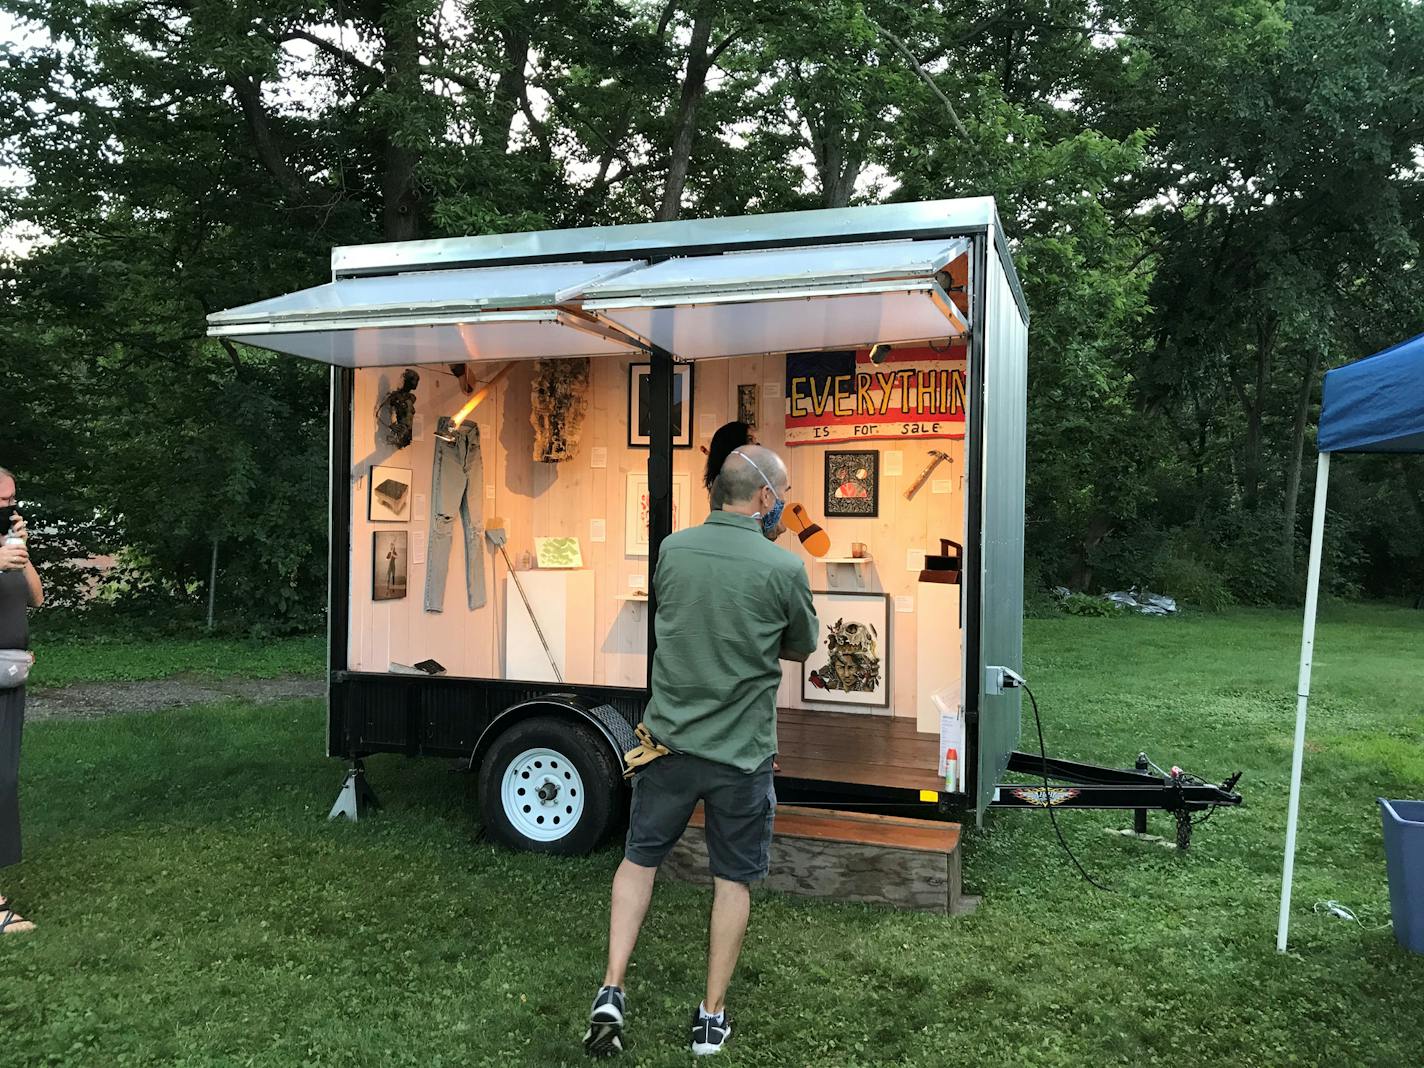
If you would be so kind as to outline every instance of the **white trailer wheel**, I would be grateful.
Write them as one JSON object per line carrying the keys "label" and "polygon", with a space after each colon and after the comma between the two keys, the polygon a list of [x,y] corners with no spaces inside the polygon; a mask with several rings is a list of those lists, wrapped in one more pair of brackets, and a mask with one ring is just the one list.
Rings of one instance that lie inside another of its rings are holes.
{"label": "white trailer wheel", "polygon": [[517,832],[535,841],[552,842],[564,837],[573,831],[584,813],[587,796],[581,777],[569,756],[550,748],[530,748],[518,755],[508,764],[502,780],[501,797],[505,817]]}
{"label": "white trailer wheel", "polygon": [[502,732],[488,747],[480,764],[479,794],[484,823],[490,838],[517,850],[571,855],[589,854],[609,836],[626,810],[626,791],[621,774],[621,761],[606,738],[588,724],[550,715],[521,720]]}

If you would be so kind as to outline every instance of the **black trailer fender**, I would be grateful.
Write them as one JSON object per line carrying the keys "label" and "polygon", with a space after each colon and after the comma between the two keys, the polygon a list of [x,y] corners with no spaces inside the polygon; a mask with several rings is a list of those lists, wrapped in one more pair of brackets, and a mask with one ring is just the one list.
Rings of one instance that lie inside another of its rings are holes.
{"label": "black trailer fender", "polygon": [[613,706],[606,704],[595,705],[583,701],[575,694],[561,693],[546,695],[511,706],[495,716],[479,737],[469,759],[468,770],[477,774],[483,757],[496,738],[518,722],[539,716],[550,716],[590,726],[606,741],[620,767],[624,753],[638,745],[631,725]]}

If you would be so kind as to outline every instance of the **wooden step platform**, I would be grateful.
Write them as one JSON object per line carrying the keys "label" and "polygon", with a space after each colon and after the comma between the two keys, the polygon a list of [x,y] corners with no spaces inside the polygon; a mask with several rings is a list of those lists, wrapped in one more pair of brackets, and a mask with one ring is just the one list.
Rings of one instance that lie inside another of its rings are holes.
{"label": "wooden step platform", "polygon": [[[960,825],[953,823],[779,804],[776,815],[769,876],[763,886],[782,892],[841,901],[862,902],[941,914],[961,912]],[[671,877],[703,885],[712,882],[707,867],[703,808],[699,804],[681,840],[665,860],[661,870]]]}

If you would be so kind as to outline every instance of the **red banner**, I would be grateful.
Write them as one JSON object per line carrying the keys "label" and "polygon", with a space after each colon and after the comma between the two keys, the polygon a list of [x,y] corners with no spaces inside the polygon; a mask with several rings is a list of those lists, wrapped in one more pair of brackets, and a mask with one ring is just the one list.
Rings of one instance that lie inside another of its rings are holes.
{"label": "red banner", "polygon": [[786,445],[822,444],[889,439],[963,438],[965,422],[967,348],[964,342],[954,342],[942,350],[924,346],[892,349],[883,363],[871,364],[868,349],[835,352],[789,353],[786,359]]}

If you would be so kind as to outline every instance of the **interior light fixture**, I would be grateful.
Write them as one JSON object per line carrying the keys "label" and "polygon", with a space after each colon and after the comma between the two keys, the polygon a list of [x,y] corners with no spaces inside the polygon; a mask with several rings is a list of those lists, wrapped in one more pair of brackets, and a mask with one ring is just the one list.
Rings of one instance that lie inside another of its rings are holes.
{"label": "interior light fixture", "polygon": [[869,362],[876,365],[882,364],[888,356],[891,351],[892,346],[886,343],[876,343],[871,348],[868,355]]}
{"label": "interior light fixture", "polygon": [[[511,360],[506,364],[478,389],[451,418],[449,429],[452,431],[460,426],[482,402],[486,398],[493,388],[512,368],[514,364]],[[455,440],[452,433],[438,433],[434,435],[441,440],[451,442]]]}

